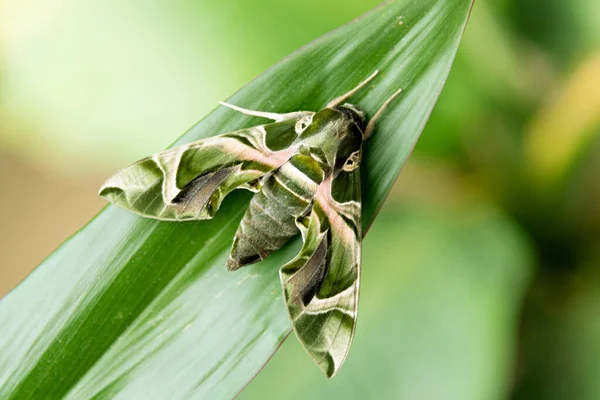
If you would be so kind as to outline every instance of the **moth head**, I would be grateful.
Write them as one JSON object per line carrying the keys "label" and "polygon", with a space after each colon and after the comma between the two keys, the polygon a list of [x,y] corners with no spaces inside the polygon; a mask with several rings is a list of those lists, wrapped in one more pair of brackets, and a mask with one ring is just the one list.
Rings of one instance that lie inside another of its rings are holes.
{"label": "moth head", "polygon": [[349,172],[359,167],[361,159],[362,149],[362,132],[358,131],[358,129],[350,129],[340,142],[336,153],[334,171],[338,173],[341,171]]}
{"label": "moth head", "polygon": [[364,112],[357,107],[349,103],[345,103],[341,105],[333,108],[341,112],[349,119],[359,128],[361,132],[365,132],[364,131],[366,124],[366,117]]}

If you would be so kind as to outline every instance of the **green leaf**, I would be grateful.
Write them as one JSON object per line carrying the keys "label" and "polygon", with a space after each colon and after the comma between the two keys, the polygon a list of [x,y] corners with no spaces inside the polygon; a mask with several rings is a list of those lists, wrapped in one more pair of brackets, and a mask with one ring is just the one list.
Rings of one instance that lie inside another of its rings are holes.
{"label": "green leaf", "polygon": [[[232,398],[260,369],[291,331],[278,280],[278,268],[298,251],[298,241],[261,263],[230,274],[224,268],[231,240],[251,194],[237,191],[225,202],[214,220],[184,223],[157,222],[139,217],[109,206],[43,262],[19,287],[0,303],[0,398],[108,398],[117,394],[124,398]],[[382,72],[370,87],[351,99],[371,115],[390,94],[401,87],[406,91],[387,110],[371,140],[366,145],[363,164],[364,224],[370,225],[421,132],[447,76],[472,4],[469,0],[427,1],[413,2],[400,0],[387,2],[365,16],[321,38],[280,62],[235,94],[228,102],[249,108],[281,112],[304,109],[316,110],[378,69]],[[184,143],[259,123],[260,119],[232,115],[221,106],[186,133],[177,143]]]}

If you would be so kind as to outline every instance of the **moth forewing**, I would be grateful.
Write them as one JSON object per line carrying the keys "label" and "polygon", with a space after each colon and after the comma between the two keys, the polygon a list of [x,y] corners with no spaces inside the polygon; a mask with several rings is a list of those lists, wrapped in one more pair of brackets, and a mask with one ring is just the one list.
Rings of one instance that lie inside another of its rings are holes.
{"label": "moth forewing", "polygon": [[296,151],[295,143],[298,139],[296,128],[297,120],[290,119],[279,122],[252,127],[179,146],[156,154],[141,160],[121,170],[107,180],[100,190],[99,195],[115,204],[146,217],[164,220],[188,220],[212,218],[226,195],[236,188],[256,189],[257,180],[285,163]]}

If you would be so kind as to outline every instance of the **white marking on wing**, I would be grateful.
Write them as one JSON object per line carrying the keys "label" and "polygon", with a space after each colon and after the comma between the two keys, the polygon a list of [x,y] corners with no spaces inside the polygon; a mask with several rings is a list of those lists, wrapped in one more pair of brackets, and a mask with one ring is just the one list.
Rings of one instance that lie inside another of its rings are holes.
{"label": "white marking on wing", "polygon": [[291,180],[301,187],[306,191],[313,194],[318,191],[319,185],[311,179],[303,172],[290,163],[286,163],[282,165],[279,171],[280,174]]}
{"label": "white marking on wing", "polygon": [[164,203],[168,204],[179,194],[180,190],[176,185],[176,177],[179,169],[179,165],[183,152],[189,148],[188,146],[180,146],[164,153],[160,153],[156,154],[152,157],[160,169],[163,174],[162,194]]}
{"label": "white marking on wing", "polygon": [[[351,212],[352,208],[360,210],[360,204],[348,207],[343,207],[343,205],[335,201],[331,196],[331,186],[332,176],[329,174],[319,187],[315,197],[315,200],[319,205],[328,219],[332,228],[333,234],[342,239],[344,244],[354,244],[357,240],[356,235],[354,231],[340,215],[349,216],[352,221],[355,221],[360,214],[346,214]],[[350,204],[353,202],[343,203],[346,204]]]}
{"label": "white marking on wing", "polygon": [[304,311],[307,314],[318,314],[336,310],[343,312],[353,318],[356,318],[355,296],[356,292],[356,285],[351,285],[350,287],[332,297],[321,299],[314,297],[306,307]]}

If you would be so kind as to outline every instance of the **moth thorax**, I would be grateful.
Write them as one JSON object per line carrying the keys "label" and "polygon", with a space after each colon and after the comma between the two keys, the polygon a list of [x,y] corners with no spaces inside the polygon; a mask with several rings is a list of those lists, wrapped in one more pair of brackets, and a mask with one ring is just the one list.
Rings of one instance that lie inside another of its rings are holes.
{"label": "moth thorax", "polygon": [[360,130],[363,133],[366,125],[365,122],[365,113],[357,107],[349,103],[346,103],[339,106],[333,108],[341,112],[348,118],[352,120]]}

